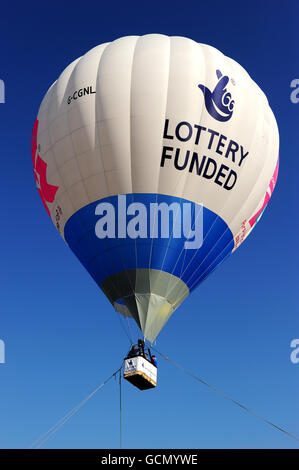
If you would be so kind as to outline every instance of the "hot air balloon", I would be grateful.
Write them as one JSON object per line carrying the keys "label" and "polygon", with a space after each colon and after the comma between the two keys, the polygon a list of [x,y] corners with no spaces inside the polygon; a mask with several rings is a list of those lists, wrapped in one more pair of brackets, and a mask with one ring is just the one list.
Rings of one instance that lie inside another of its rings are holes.
{"label": "hot air balloon", "polygon": [[260,218],[271,196],[277,179],[279,136],[276,122],[265,95],[240,65],[214,48],[183,37],[169,37],[157,33],[143,36],[128,36],[97,46],[70,64],[50,88],[42,101],[34,127],[32,141],[32,155],[35,179],[40,196],[47,211],[58,231],[118,312],[135,320],[146,339],[153,342],[171,315],[199,284],[244,241]]}

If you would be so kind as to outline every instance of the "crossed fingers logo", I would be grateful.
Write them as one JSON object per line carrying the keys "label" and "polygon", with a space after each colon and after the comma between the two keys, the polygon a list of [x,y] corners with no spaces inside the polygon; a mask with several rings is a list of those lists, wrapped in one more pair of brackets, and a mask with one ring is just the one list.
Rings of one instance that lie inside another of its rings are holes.
{"label": "crossed fingers logo", "polygon": [[229,81],[229,76],[223,76],[220,70],[216,70],[216,74],[218,79],[218,82],[213,91],[211,92],[209,88],[201,84],[198,85],[199,89],[203,92],[205,103],[206,108],[210,115],[217,120],[224,122],[229,120],[232,116],[235,103],[230,92],[228,92],[226,87]]}

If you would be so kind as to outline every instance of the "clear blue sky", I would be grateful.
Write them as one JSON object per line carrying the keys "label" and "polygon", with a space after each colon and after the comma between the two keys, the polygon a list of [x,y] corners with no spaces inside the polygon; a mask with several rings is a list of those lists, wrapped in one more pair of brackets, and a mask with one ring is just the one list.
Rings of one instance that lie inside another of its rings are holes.
{"label": "clear blue sky", "polygon": [[[2,5],[0,19],[0,77],[6,84],[6,103],[0,105],[1,199],[0,337],[6,343],[6,364],[0,364],[0,448],[25,448],[29,445],[119,367],[129,343],[110,304],[58,235],[43,207],[34,184],[30,149],[31,131],[42,97],[50,85],[70,62],[98,44],[131,34],[160,33],[185,36],[214,46],[243,65],[267,95],[280,129],[280,170],[276,189],[261,221],[246,242],[188,298],[171,319],[158,338],[157,348],[213,385],[293,433],[299,435],[299,408],[298,404],[299,366],[290,362],[290,340],[299,337],[298,306],[298,142],[299,105],[290,102],[290,81],[299,77],[298,17],[299,7],[297,1],[193,1],[153,1],[149,2],[12,2]],[[220,397],[160,358],[158,389],[141,393],[127,383],[123,384],[123,446],[131,448],[296,448],[299,444]],[[113,379],[74,416],[45,446],[55,448],[116,448],[119,444],[119,410],[117,382]]]}

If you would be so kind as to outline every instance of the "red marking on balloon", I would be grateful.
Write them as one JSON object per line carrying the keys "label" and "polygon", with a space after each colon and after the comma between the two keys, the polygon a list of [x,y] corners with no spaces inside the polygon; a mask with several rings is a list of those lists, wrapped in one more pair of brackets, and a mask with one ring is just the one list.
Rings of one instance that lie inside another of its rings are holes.
{"label": "red marking on balloon", "polygon": [[262,206],[258,211],[249,221],[250,226],[253,227],[256,223],[259,216],[263,211],[268,203],[274,190],[276,183],[278,175],[279,163],[279,158],[278,160],[272,178],[271,178],[269,186],[265,195],[264,201]]}
{"label": "red marking on balloon", "polygon": [[46,202],[53,203],[56,193],[59,188],[48,183],[46,174],[47,170],[47,163],[41,158],[38,153],[36,158],[37,144],[38,120],[36,119],[33,129],[32,138],[32,156],[35,180],[37,185],[37,188],[43,203],[50,217],[51,215],[48,206]]}

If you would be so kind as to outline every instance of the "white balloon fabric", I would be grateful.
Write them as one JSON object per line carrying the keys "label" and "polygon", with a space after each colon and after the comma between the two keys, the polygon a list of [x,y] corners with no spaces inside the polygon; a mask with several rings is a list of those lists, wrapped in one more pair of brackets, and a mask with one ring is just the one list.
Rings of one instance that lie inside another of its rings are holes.
{"label": "white balloon fabric", "polygon": [[153,341],[175,309],[223,260],[243,242],[259,219],[272,194],[277,179],[279,137],[276,122],[265,95],[240,65],[214,48],[183,37],[168,37],[157,33],[143,36],[130,36],[97,46],[69,65],[47,92],[42,102],[33,131],[32,154],[35,178],[40,195],[48,213],[61,235],[118,311],[135,319],[146,338]]}

